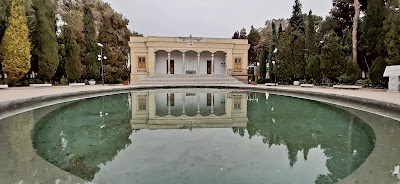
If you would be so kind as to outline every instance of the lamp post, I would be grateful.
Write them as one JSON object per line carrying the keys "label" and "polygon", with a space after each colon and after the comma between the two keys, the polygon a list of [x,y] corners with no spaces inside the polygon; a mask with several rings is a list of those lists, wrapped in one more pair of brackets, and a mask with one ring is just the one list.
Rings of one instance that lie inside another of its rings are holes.
{"label": "lamp post", "polygon": [[[277,78],[276,75],[277,77],[276,70],[276,64],[275,66],[276,62],[277,61],[272,61],[273,67],[274,76],[275,80],[275,86],[277,86]],[[274,53],[276,55],[278,52],[278,48],[274,48],[276,49],[273,51],[273,55]]]}
{"label": "lamp post", "polygon": [[96,44],[101,48],[101,53],[102,54],[98,55],[98,61],[102,62],[101,63],[101,69],[102,83],[103,87],[104,85],[104,73],[103,60],[104,58],[104,60],[108,58],[105,56],[103,58],[103,54],[102,50],[104,46],[103,44],[99,43]]}

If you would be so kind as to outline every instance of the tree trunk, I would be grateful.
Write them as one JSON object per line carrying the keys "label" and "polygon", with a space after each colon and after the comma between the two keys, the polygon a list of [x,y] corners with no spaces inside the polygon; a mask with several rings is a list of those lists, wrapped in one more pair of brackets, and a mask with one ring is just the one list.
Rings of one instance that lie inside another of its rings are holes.
{"label": "tree trunk", "polygon": [[357,64],[357,50],[358,52],[357,44],[358,26],[359,19],[360,13],[360,4],[359,0],[354,0],[355,12],[355,14],[353,20],[353,31],[352,35],[353,47],[353,62]]}

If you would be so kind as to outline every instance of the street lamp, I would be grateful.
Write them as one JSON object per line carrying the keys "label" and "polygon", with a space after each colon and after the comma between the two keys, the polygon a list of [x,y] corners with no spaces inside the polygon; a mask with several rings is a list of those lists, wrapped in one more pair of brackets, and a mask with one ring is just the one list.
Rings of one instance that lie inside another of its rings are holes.
{"label": "street lamp", "polygon": [[103,53],[102,50],[104,46],[103,44],[99,43],[96,44],[101,48],[101,53],[102,54],[98,55],[98,61],[102,62],[101,63],[101,67],[102,83],[103,87],[104,85],[104,73],[103,60],[104,59],[108,59],[107,58],[105,55],[103,59],[103,57]]}

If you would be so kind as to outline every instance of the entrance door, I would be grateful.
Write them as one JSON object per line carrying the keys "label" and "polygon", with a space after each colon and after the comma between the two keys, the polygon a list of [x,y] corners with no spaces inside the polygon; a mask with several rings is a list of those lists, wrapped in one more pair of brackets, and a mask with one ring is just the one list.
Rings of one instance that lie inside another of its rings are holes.
{"label": "entrance door", "polygon": [[211,74],[212,72],[211,61],[209,60],[207,60],[207,74]]}
{"label": "entrance door", "polygon": [[[170,60],[170,66],[171,74],[174,74],[174,60]],[[168,59],[167,62],[167,75],[168,73],[168,67],[169,69],[168,64]]]}

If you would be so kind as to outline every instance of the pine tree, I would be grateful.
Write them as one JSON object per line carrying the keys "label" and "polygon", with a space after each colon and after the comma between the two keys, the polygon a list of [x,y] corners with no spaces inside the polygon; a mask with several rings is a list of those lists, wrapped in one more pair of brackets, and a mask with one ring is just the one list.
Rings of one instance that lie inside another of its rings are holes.
{"label": "pine tree", "polygon": [[312,13],[311,9],[307,17],[307,21],[306,38],[305,42],[306,54],[306,58],[308,58],[313,57],[316,53],[317,55],[316,40],[316,33],[314,17],[312,14]]}
{"label": "pine tree", "polygon": [[388,59],[388,65],[396,65],[400,64],[400,18],[400,14],[395,12],[390,12],[392,13],[389,13],[388,17],[385,22],[385,30],[387,30],[387,32],[385,36],[385,43],[387,50],[389,58]]}
{"label": "pine tree", "polygon": [[242,28],[239,35],[239,39],[247,39],[247,32],[245,28]]}
{"label": "pine tree", "polygon": [[292,32],[298,31],[296,32],[304,33],[305,29],[304,22],[304,20],[302,12],[302,6],[299,0],[295,0],[295,3],[293,7],[292,15],[290,19],[290,27],[292,28]]}
{"label": "pine tree", "polygon": [[338,78],[345,72],[346,68],[346,61],[343,56],[344,56],[343,49],[340,43],[339,42],[339,38],[335,33],[331,31],[327,37],[321,52],[321,63],[320,65],[322,74],[323,74],[324,79],[329,79],[330,81],[331,82],[338,81]]}
{"label": "pine tree", "polygon": [[360,49],[365,53],[365,58],[368,59],[369,63],[372,63],[376,58],[380,56],[384,56],[386,51],[384,41],[385,31],[381,28],[383,27],[386,15],[386,10],[384,0],[370,0],[366,12],[366,16],[365,16],[361,26],[361,30],[362,34],[360,36]]}
{"label": "pine tree", "polygon": [[98,49],[96,38],[96,32],[93,20],[93,16],[92,11],[89,5],[85,3],[83,11],[84,12],[83,19],[84,27],[83,25],[84,39],[84,63],[86,66],[86,71],[85,75],[86,79],[98,79],[100,75],[100,67],[97,61]]}
{"label": "pine tree", "polygon": [[239,31],[236,31],[233,36],[232,39],[239,39],[239,33],[240,35]]}
{"label": "pine tree", "polygon": [[28,36],[28,32],[27,19],[25,15],[25,5],[24,0],[11,0],[11,4],[10,15],[8,18],[7,26],[2,40],[0,51],[2,54],[2,66],[3,72],[7,74],[9,84],[13,84],[23,77],[29,71],[30,67],[30,42]]}
{"label": "pine tree", "polygon": [[36,21],[34,34],[33,38],[35,47],[33,52],[37,59],[38,71],[38,77],[44,81],[51,81],[56,72],[59,63],[58,52],[58,47],[56,33],[56,23],[54,11],[54,2],[50,0],[33,0],[33,6],[35,13]]}
{"label": "pine tree", "polygon": [[250,32],[248,36],[248,40],[250,45],[250,50],[249,48],[248,54],[249,64],[255,64],[257,61],[257,55],[256,46],[258,45],[261,38],[261,37],[258,31],[252,26]]}
{"label": "pine tree", "polygon": [[80,56],[79,52],[79,48],[74,38],[73,37],[71,30],[68,26],[67,26],[63,28],[63,32],[65,51],[65,72],[69,81],[77,82],[80,79],[81,75],[81,65],[79,56]]}

